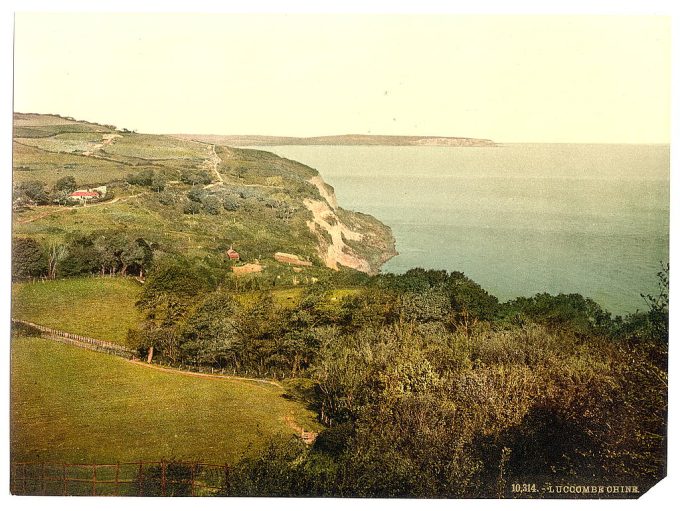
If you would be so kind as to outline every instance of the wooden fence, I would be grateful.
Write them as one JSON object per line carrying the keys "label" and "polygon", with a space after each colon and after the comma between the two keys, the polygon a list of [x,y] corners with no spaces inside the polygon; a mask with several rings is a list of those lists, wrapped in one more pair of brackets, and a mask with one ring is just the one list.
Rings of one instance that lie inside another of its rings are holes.
{"label": "wooden fence", "polygon": [[92,350],[119,356],[130,359],[135,358],[137,354],[132,350],[113,343],[62,331],[25,321],[12,318],[12,325],[27,327],[40,333],[40,336],[61,342]]}
{"label": "wooden fence", "polygon": [[213,496],[224,495],[229,487],[229,466],[194,462],[159,461],[149,462],[141,462],[106,464],[81,464],[26,462],[11,462],[10,467],[10,490],[13,495],[52,496]]}

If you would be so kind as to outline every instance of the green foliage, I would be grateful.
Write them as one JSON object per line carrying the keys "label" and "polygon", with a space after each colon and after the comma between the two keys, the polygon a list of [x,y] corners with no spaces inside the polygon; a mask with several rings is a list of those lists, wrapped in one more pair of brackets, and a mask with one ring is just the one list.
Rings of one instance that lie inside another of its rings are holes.
{"label": "green foliage", "polygon": [[187,170],[182,170],[180,179],[184,183],[193,186],[210,184],[211,180],[210,176],[206,170],[198,169],[185,169]]}
{"label": "green foliage", "polygon": [[193,215],[198,214],[201,212],[201,207],[200,203],[192,201],[190,201],[184,205],[183,209],[183,213],[185,214],[189,214]]}
{"label": "green foliage", "polygon": [[184,358],[191,363],[224,366],[233,361],[238,371],[239,367],[239,353],[243,347],[239,326],[235,317],[238,305],[230,294],[219,291],[210,294],[193,312],[187,320],[182,335],[183,340],[180,349]]}
{"label": "green foliage", "polygon": [[156,192],[160,192],[164,190],[167,184],[167,179],[165,175],[159,172],[155,172],[152,178],[150,185],[152,189]]}
{"label": "green foliage", "polygon": [[201,203],[203,199],[207,196],[207,192],[203,188],[198,186],[193,186],[186,194],[187,198],[191,201]]}
{"label": "green foliage", "polygon": [[83,235],[75,235],[70,240],[67,246],[66,255],[59,265],[57,275],[66,277],[90,274],[99,272],[100,262],[99,254],[95,246],[94,241],[91,236]]}
{"label": "green foliage", "polygon": [[232,212],[236,211],[239,209],[240,205],[239,199],[233,196],[228,195],[224,197],[223,202],[223,206],[225,210]]}
{"label": "green foliage", "polygon": [[12,280],[22,280],[37,277],[41,277],[47,275],[47,257],[43,248],[35,239],[29,238],[12,238]]}
{"label": "green foliage", "polygon": [[657,295],[646,294],[642,296],[645,300],[649,308],[648,314],[649,330],[649,334],[658,344],[663,346],[668,344],[669,320],[669,265],[668,263],[657,273],[659,290]]}
{"label": "green foliage", "polygon": [[611,315],[605,311],[595,302],[578,294],[560,294],[553,296],[546,293],[542,293],[530,298],[520,297],[503,305],[501,315],[520,324],[527,319],[550,327],[572,330],[583,333],[603,333],[609,331],[613,325]]}
{"label": "green foliage", "polygon": [[130,184],[142,186],[151,186],[153,182],[154,176],[154,170],[146,168],[135,174],[128,174],[126,181]]}
{"label": "green foliage", "polygon": [[221,204],[219,200],[216,196],[212,195],[207,195],[201,199],[201,204],[205,212],[212,215],[218,215],[221,211]]}
{"label": "green foliage", "polygon": [[49,197],[45,189],[45,183],[41,181],[36,181],[33,180],[29,181],[25,181],[18,184],[15,188],[14,194],[15,198],[24,198],[29,201],[39,205],[44,205],[49,203]]}
{"label": "green foliage", "polygon": [[167,256],[157,261],[149,275],[138,303],[142,310],[146,311],[149,319],[167,318],[168,321],[172,321],[176,314],[185,312],[188,308],[192,299],[214,288],[215,283],[206,269],[184,258]]}
{"label": "green foliage", "polygon": [[58,273],[63,276],[76,276],[96,273],[113,275],[118,274],[124,276],[130,273],[137,273],[141,276],[151,266],[153,259],[153,251],[147,242],[141,238],[134,238],[124,230],[109,229],[88,234],[72,234],[67,238],[66,255],[59,264]]}
{"label": "green foliage", "polygon": [[55,189],[59,191],[64,191],[62,192],[70,193],[74,191],[77,187],[76,180],[74,176],[65,176],[58,179],[55,185]]}

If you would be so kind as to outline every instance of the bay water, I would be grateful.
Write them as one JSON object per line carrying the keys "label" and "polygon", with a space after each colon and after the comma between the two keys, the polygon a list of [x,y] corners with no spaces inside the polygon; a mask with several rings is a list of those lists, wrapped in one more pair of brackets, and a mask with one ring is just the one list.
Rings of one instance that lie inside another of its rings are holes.
{"label": "bay water", "polygon": [[647,308],[640,294],[657,292],[657,273],[668,259],[669,223],[669,145],[511,144],[492,147],[293,146],[259,147],[316,168],[327,183],[334,186],[340,207],[371,214],[392,228],[399,254],[384,265],[381,271],[399,273],[415,267],[461,271],[503,301],[518,296],[530,296],[537,293],[577,293],[592,298],[616,315]]}

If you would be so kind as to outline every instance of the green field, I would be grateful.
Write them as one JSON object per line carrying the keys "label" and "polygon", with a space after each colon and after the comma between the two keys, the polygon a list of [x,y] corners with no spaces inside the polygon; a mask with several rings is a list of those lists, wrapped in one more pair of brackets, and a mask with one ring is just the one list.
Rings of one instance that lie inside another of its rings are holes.
{"label": "green field", "polygon": [[123,462],[168,459],[232,464],[242,456],[256,451],[275,435],[292,435],[291,420],[309,431],[318,428],[313,414],[299,403],[282,398],[284,390],[268,384],[220,379],[208,379],[163,371],[134,364],[126,360],[41,339],[20,337],[11,342],[11,457],[13,461],[30,461],[88,463]]}
{"label": "green field", "polygon": [[[14,283],[12,293],[12,317],[69,332],[126,345],[126,336],[128,329],[137,325],[141,320],[141,315],[134,305],[141,291],[141,285],[133,278],[86,277],[31,283]],[[272,291],[274,302],[278,307],[293,308],[298,304],[304,290],[303,287],[276,289]],[[331,290],[331,300],[338,303],[344,297],[358,293],[360,289],[348,288]],[[252,304],[257,294],[253,292],[246,292],[238,295],[239,301],[245,305]]]}
{"label": "green field", "polygon": [[92,337],[125,345],[127,331],[141,320],[141,316],[134,306],[141,290],[141,285],[131,278],[90,277],[30,283],[14,283],[12,291],[12,317],[69,332]]}

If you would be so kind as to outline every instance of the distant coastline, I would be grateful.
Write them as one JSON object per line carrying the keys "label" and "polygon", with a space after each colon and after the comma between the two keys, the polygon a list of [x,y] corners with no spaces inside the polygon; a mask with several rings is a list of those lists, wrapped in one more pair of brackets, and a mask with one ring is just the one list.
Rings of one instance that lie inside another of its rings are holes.
{"label": "distant coastline", "polygon": [[360,135],[356,134],[310,137],[289,137],[254,135],[212,135],[176,134],[177,137],[215,144],[240,147],[247,146],[313,145],[346,146],[431,146],[454,147],[494,147],[498,145],[490,139],[484,139],[461,137],[424,136]]}

